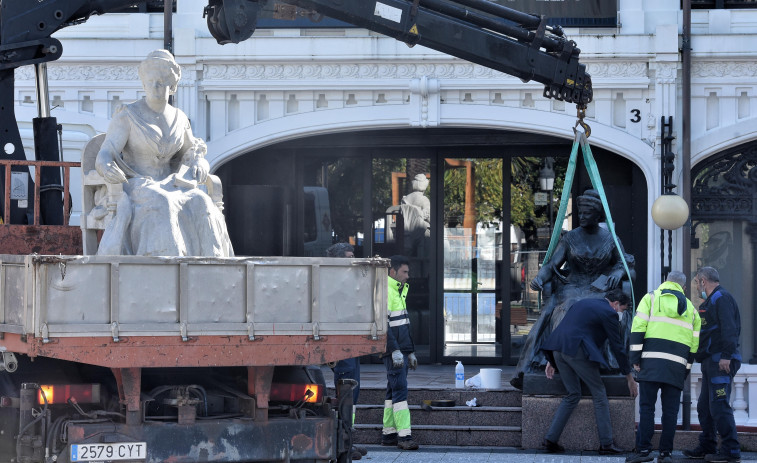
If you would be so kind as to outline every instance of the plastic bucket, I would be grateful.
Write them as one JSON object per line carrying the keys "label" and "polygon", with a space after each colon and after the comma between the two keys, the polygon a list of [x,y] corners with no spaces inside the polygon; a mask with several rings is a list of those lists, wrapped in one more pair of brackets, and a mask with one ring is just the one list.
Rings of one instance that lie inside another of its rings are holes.
{"label": "plastic bucket", "polygon": [[498,389],[502,388],[501,369],[487,368],[485,369],[480,369],[481,387],[485,389]]}

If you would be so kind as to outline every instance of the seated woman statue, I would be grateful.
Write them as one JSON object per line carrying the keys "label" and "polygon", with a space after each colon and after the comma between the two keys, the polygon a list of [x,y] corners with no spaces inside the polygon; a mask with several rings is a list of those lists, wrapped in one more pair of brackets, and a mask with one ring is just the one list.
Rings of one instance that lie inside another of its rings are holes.
{"label": "seated woman statue", "polygon": [[96,169],[109,184],[123,184],[124,193],[118,203],[115,218],[106,226],[98,251],[99,255],[194,256],[228,257],[233,255],[223,214],[207,194],[197,186],[204,183],[208,175],[210,165],[204,158],[206,147],[203,141],[193,136],[187,116],[180,110],[167,103],[170,95],[176,91],[182,70],[167,50],[155,50],[139,65],[139,73],[146,95],[143,99],[125,106],[113,117],[95,163]]}
{"label": "seated woman statue", "polygon": [[[565,314],[577,300],[585,298],[602,298],[609,289],[617,287],[627,276],[621,257],[610,232],[598,224],[604,215],[601,200],[596,190],[587,190],[576,199],[580,227],[566,233],[562,236],[549,260],[544,264],[530,284],[532,290],[542,290],[545,301],[539,318],[527,336],[516,370],[516,376],[511,380],[511,384],[518,388],[522,387],[523,374],[543,370],[546,365],[546,360],[540,349],[545,340],[563,318]],[[633,255],[622,252],[631,273],[632,278],[636,278],[633,270],[634,262]],[[605,356],[610,366],[617,369],[617,362],[613,357],[608,348],[605,348]],[[626,317],[625,323],[620,323],[630,332],[630,317]]]}

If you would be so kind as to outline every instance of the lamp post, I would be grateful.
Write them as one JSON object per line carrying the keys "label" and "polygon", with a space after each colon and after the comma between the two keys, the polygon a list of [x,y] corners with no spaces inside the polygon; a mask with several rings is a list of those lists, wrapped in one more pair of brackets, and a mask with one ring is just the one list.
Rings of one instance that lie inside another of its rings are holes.
{"label": "lamp post", "polygon": [[540,171],[539,175],[540,189],[549,193],[548,202],[548,213],[550,234],[553,228],[553,192],[555,176],[555,172],[553,167],[554,163],[554,157],[545,157],[544,161],[544,165]]}

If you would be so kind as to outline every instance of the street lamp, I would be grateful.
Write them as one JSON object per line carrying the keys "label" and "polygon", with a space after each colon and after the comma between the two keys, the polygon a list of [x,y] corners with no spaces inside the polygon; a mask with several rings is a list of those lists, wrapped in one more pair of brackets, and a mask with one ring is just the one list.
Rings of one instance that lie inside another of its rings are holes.
{"label": "street lamp", "polygon": [[539,173],[539,181],[541,190],[549,193],[548,204],[549,228],[551,233],[553,226],[553,192],[555,176],[555,172],[553,167],[554,163],[554,157],[545,157],[544,164]]}

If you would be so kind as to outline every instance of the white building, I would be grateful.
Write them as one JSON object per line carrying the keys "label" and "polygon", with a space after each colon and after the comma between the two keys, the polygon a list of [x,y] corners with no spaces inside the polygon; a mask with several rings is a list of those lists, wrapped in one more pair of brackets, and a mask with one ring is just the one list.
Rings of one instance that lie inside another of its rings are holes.
{"label": "white building", "polygon": [[[224,182],[227,221],[238,254],[273,253],[301,256],[323,228],[339,239],[353,239],[366,254],[403,252],[412,255],[416,342],[425,361],[448,362],[460,358],[481,363],[503,363],[518,355],[518,324],[504,329],[495,318],[507,290],[473,280],[478,273],[506,268],[480,256],[507,256],[501,235],[494,253],[477,248],[475,232],[454,208],[466,193],[447,191],[445,185],[464,170],[478,176],[499,175],[509,185],[513,158],[554,156],[564,166],[572,144],[576,115],[573,105],[542,98],[542,85],[521,80],[420,46],[414,48],[360,28],[260,28],[252,38],[238,45],[219,46],[209,33],[202,15],[204,0],[179,0],[173,20],[174,52],[184,71],[175,102],[190,118],[196,135],[207,139],[209,164]],[[661,234],[648,215],[653,201],[661,194],[660,119],[674,117],[672,153],[681,153],[681,0],[619,0],[616,27],[564,29],[576,43],[593,81],[594,99],[586,111],[594,152],[600,167],[618,231],[626,249],[636,256],[636,297],[660,283]],[[753,243],[757,240],[757,187],[757,9],[694,9],[692,12],[691,160],[697,206],[692,215],[699,247],[692,251],[692,266],[713,265],[721,270],[723,285],[736,295],[742,309],[742,351],[746,360],[755,358],[754,271]],[[104,132],[117,105],[142,97],[137,62],[163,44],[163,16],[156,14],[109,14],[54,34],[64,45],[63,58],[48,65],[52,113],[63,126],[64,161],[77,161],[85,144],[95,133]],[[404,249],[380,241],[371,226],[386,218],[385,211],[409,191],[409,179],[421,172],[432,180],[426,194],[431,202],[425,236],[406,237]],[[32,152],[31,119],[36,116],[34,70],[28,66],[16,71],[16,110],[28,154]],[[330,189],[331,208],[309,204],[317,199],[301,193],[306,185]],[[511,211],[505,206],[516,191],[495,193],[505,199],[488,213],[507,221]],[[471,282],[467,290],[444,291],[444,280],[451,275]],[[681,268],[681,229],[673,234],[673,269]],[[488,204],[483,191],[470,198],[480,216]],[[677,156],[673,183],[681,184],[681,156]],[[713,171],[728,174],[704,183],[700,175]],[[587,175],[578,173],[576,188],[589,186]],[[374,236],[375,243],[360,242],[360,236]],[[513,300],[512,314],[523,309]]]}

